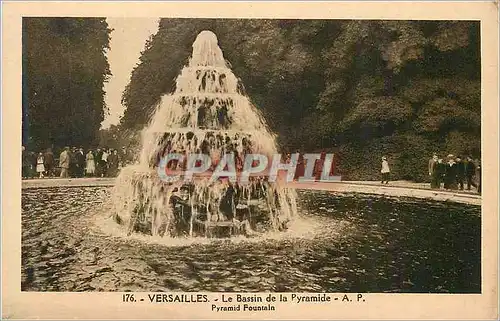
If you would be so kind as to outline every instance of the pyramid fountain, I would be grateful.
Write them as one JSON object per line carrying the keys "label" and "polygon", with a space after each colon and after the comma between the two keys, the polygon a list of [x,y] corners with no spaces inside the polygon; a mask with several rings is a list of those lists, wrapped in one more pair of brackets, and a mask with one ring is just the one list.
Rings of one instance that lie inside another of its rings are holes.
{"label": "pyramid fountain", "polygon": [[[192,56],[176,80],[176,88],[173,93],[163,96],[149,124],[142,132],[142,149],[138,164],[124,168],[117,179],[112,195],[113,215],[116,222],[126,227],[129,233],[143,233],[152,235],[177,237],[188,236],[224,237],[236,235],[252,236],[263,232],[286,230],[296,213],[296,195],[294,190],[288,188],[278,180],[274,183],[267,175],[251,176],[246,184],[227,177],[221,177],[215,180],[201,174],[190,180],[169,181],[163,178],[159,169],[166,155],[208,155],[210,162],[207,172],[214,171],[225,154],[234,157],[237,174],[241,173],[245,156],[251,154],[271,156],[277,154],[275,136],[271,133],[262,116],[243,93],[241,84],[232,72],[224,58],[215,34],[209,31],[202,31],[193,44]],[[182,172],[186,169],[186,162],[181,160],[164,163],[166,169]]]}

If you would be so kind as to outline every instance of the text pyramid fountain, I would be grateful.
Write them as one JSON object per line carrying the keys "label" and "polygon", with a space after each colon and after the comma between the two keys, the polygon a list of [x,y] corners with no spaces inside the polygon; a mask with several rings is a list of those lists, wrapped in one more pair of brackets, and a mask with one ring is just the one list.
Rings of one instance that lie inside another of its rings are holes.
{"label": "text pyramid fountain", "polygon": [[[176,88],[173,93],[163,96],[149,124],[142,133],[142,149],[138,164],[124,168],[117,179],[112,196],[114,216],[116,221],[126,227],[129,233],[143,233],[162,236],[197,236],[220,237],[242,234],[249,236],[262,232],[285,230],[296,214],[296,192],[277,182],[271,182],[266,175],[250,177],[248,183],[243,184],[230,178],[212,180],[209,176],[200,175],[190,181],[180,180],[174,182],[162,179],[158,169],[164,156],[170,154],[193,155],[208,155],[210,159],[208,173],[216,168],[223,155],[231,155],[234,159],[237,171],[241,171],[246,154],[274,155],[278,152],[274,136],[269,129],[260,113],[243,93],[241,84],[230,69],[218,44],[216,35],[210,31],[203,31],[196,38],[188,65],[182,69],[176,80]],[[185,168],[185,162],[172,161],[167,164],[168,169],[177,170]]]}

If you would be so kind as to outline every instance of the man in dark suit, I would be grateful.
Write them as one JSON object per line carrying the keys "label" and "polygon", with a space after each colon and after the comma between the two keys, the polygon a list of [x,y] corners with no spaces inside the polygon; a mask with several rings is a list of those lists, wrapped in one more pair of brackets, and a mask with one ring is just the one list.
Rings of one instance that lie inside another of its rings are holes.
{"label": "man in dark suit", "polygon": [[76,155],[77,151],[76,147],[74,147],[70,150],[69,154],[70,158],[70,168],[69,166],[70,177],[74,178],[77,177],[78,171],[78,164],[76,160]]}
{"label": "man in dark suit", "polygon": [[479,194],[481,194],[481,190],[482,184],[481,180],[482,180],[481,162],[480,160],[477,160],[475,166],[476,164],[476,172],[477,186],[477,190]]}
{"label": "man in dark suit", "polygon": [[471,186],[478,187],[473,180],[474,177],[476,173],[476,166],[473,161],[471,157],[467,157],[467,159],[465,163],[465,172],[467,184],[467,190],[471,190]]}
{"label": "man in dark suit", "polygon": [[101,148],[97,148],[94,160],[95,161],[96,171],[95,173],[96,177],[101,177],[103,172],[102,165],[102,158],[103,152]]}
{"label": "man in dark suit", "polygon": [[44,154],[44,167],[46,172],[46,176],[48,177],[52,177],[54,173],[54,167],[55,161],[53,153],[51,149],[52,148],[48,148]]}
{"label": "man in dark suit", "polygon": [[444,188],[447,189],[453,190],[457,189],[457,165],[453,156],[454,155],[448,155],[448,161],[446,165],[444,184]]}
{"label": "man in dark suit", "polygon": [[464,190],[465,170],[465,165],[461,157],[459,156],[457,156],[456,160],[457,184],[460,190]]}
{"label": "man in dark suit", "polygon": [[438,177],[437,169],[438,165],[438,157],[436,153],[434,153],[433,157],[429,160],[428,167],[429,177],[430,175],[431,181],[431,188],[436,189],[434,188],[439,188]]}
{"label": "man in dark suit", "polygon": [[434,169],[432,173],[432,181],[434,184],[434,188],[440,189],[441,188],[441,184],[443,183],[446,172],[446,164],[442,162],[444,161],[442,159],[438,159],[436,163],[434,165]]}
{"label": "man in dark suit", "polygon": [[77,170],[77,177],[83,177],[84,175],[85,167],[86,159],[85,161],[85,156],[83,150],[83,148],[80,148],[76,153],[75,157],[76,159],[78,169]]}
{"label": "man in dark suit", "polygon": [[25,146],[22,146],[22,178],[28,178],[30,175],[30,162],[29,153],[26,149]]}

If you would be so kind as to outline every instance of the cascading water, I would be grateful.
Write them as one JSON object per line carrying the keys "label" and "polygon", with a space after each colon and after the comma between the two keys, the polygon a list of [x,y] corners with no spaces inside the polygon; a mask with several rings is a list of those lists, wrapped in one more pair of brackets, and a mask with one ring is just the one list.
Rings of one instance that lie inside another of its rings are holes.
{"label": "cascading water", "polygon": [[[285,187],[278,182],[271,182],[265,177],[251,177],[247,185],[225,179],[211,180],[206,177],[198,177],[192,182],[179,181],[171,183],[161,179],[157,170],[161,158],[168,153],[209,155],[214,169],[223,155],[233,154],[239,171],[246,154],[273,155],[277,153],[276,142],[260,113],[242,92],[239,82],[226,63],[215,34],[210,31],[202,31],[193,44],[193,52],[188,64],[176,79],[175,93],[163,96],[150,123],[142,134],[142,149],[138,164],[124,168],[118,177],[112,194],[115,220],[127,227],[128,233],[139,232],[155,235],[182,236],[223,236],[239,234],[251,235],[259,232],[284,230],[296,214],[296,195],[294,190]],[[168,165],[181,169],[185,164],[172,162]]]}

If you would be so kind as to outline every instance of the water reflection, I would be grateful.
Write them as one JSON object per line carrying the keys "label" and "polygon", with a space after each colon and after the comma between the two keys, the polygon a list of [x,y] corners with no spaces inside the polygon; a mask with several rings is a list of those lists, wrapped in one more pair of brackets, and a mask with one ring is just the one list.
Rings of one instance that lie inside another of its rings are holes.
{"label": "water reflection", "polygon": [[105,202],[109,197],[110,189],[105,187],[58,187],[42,189],[24,189],[22,195],[22,290],[27,291],[276,291],[331,292],[429,292],[480,293],[480,234],[481,230],[480,207],[462,204],[431,202],[409,199],[394,199],[371,195],[347,194],[313,191],[300,191],[302,220],[297,229],[285,235],[251,240],[177,240],[169,244],[153,242],[147,237],[131,239],[101,228],[107,213]]}

